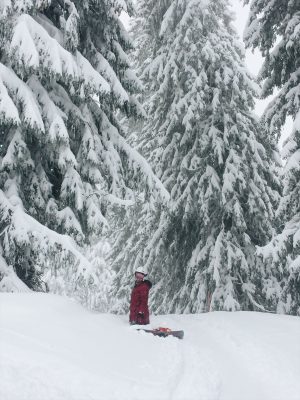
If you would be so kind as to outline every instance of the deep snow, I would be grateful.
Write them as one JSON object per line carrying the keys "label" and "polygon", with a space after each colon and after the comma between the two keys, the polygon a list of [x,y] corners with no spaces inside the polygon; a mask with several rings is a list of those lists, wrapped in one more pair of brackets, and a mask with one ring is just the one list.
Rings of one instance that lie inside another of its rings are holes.
{"label": "deep snow", "polygon": [[152,316],[151,327],[168,326],[174,329],[185,329],[184,341],[173,338],[159,338],[143,332],[137,332],[127,324],[127,317],[89,312],[71,300],[54,295],[35,293],[22,293],[18,294],[0,293],[0,400],[160,400],[300,400],[300,318],[287,316],[245,312],[228,313],[223,312],[195,315]]}

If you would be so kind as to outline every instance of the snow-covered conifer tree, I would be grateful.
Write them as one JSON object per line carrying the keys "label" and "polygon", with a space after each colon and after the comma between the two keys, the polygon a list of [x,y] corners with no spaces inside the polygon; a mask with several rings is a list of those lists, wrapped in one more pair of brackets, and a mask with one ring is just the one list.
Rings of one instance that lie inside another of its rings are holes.
{"label": "snow-covered conifer tree", "polygon": [[[143,36],[137,40],[145,40],[152,53],[140,75],[148,91],[146,106],[149,118],[140,139],[138,148],[146,155],[158,176],[171,194],[169,209],[161,207],[157,213],[147,212],[145,208],[137,213],[139,219],[119,235],[121,242],[117,242],[120,253],[115,259],[120,298],[129,292],[126,288],[129,276],[137,265],[146,265],[155,284],[152,290],[152,307],[155,312],[195,312],[220,309],[231,310],[258,308],[260,272],[256,270],[254,259],[255,246],[265,244],[271,235],[274,206],[278,198],[278,180],[274,172],[273,164],[276,156],[275,146],[267,138],[252,111],[257,88],[244,65],[244,52],[231,25],[232,16],[228,0],[175,0],[157,1],[145,0],[140,2],[139,26],[144,25]],[[126,256],[127,272],[119,263]]]}
{"label": "snow-covered conifer tree", "polygon": [[263,116],[264,125],[277,140],[280,136],[281,130],[288,116],[292,117],[294,124],[289,136],[284,143],[282,156],[286,160],[283,172],[283,195],[276,215],[278,222],[278,233],[267,246],[260,250],[264,260],[273,270],[277,270],[281,277],[280,287],[276,290],[271,282],[264,288],[270,297],[274,296],[280,300],[278,304],[278,311],[295,314],[300,314],[300,63],[300,4],[299,0],[282,1],[252,0],[248,25],[244,34],[245,43],[249,47],[260,49],[265,58],[259,77],[263,84],[262,97],[268,97],[276,87],[280,91],[270,103]]}
{"label": "snow-covered conifer tree", "polygon": [[116,117],[116,113],[132,116],[140,114],[140,106],[133,95],[141,85],[132,70],[126,53],[131,46],[129,38],[119,18],[122,9],[131,13],[130,0],[119,2],[112,0],[79,1],[63,0],[8,0],[0,2],[0,124],[1,128],[0,149],[0,233],[3,258],[31,288],[40,289],[39,275],[49,268],[58,281],[68,282],[69,293],[85,286],[95,278],[91,266],[79,253],[77,247],[89,242],[99,240],[99,236],[108,225],[106,215],[109,205],[133,200],[133,192],[138,187],[166,193],[142,157],[128,145]]}

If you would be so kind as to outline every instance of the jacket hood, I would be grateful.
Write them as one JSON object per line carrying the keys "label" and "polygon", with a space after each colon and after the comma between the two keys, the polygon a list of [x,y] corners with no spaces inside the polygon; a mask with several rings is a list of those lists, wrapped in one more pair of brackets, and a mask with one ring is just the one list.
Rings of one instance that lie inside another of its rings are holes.
{"label": "jacket hood", "polygon": [[152,284],[149,280],[145,279],[141,281],[135,281],[135,287],[145,284],[149,287],[149,290],[152,286]]}
{"label": "jacket hood", "polygon": [[145,280],[143,282],[147,284],[149,287],[150,289],[152,287],[152,283],[147,279],[143,279]]}

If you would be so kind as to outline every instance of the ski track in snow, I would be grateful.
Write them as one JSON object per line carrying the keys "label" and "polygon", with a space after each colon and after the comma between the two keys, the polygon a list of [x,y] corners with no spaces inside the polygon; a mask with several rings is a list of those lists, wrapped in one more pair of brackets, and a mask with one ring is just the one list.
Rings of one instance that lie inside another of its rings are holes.
{"label": "ski track in snow", "polygon": [[184,329],[186,337],[182,340],[173,337],[159,338],[128,326],[127,316],[118,316],[88,312],[71,300],[47,294],[0,294],[0,400],[300,400],[300,318],[258,313],[228,313],[224,312],[194,315],[151,316],[151,327],[168,326],[175,330]]}
{"label": "ski track in snow", "polygon": [[[199,351],[199,349],[192,343],[190,341],[189,333],[186,332],[186,336],[183,341],[179,341],[176,338],[177,350],[181,361],[177,367],[177,371],[174,375],[172,384],[170,386],[170,395],[169,400],[198,399],[203,399],[208,400],[215,399],[219,399],[219,382],[210,359]],[[178,319],[172,317],[168,317],[169,326],[178,325]],[[168,338],[169,341],[172,338]]]}

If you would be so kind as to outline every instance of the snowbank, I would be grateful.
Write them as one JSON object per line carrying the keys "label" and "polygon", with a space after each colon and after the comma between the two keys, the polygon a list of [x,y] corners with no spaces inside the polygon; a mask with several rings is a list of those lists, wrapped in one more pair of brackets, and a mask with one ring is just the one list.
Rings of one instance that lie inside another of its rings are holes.
{"label": "snowbank", "polygon": [[30,293],[0,293],[0,399],[6,400],[194,400],[300,400],[300,318],[286,316],[244,312],[230,313],[223,312],[197,315],[182,315],[156,316],[152,318],[152,327],[165,325],[174,329],[181,328],[185,330],[185,337],[183,341],[173,338],[159,338],[143,332],[137,332],[127,324],[127,317],[89,312],[71,300],[50,294]]}
{"label": "snowbank", "polygon": [[[26,285],[23,281],[20,280],[12,268],[8,266],[4,258],[3,258],[0,253],[0,292],[31,292],[31,291]],[[0,324],[1,326],[1,322],[0,320]]]}

